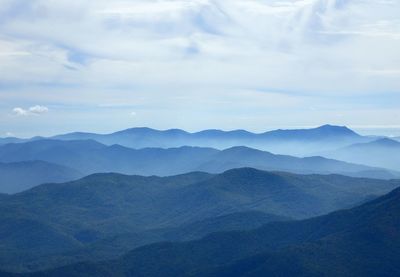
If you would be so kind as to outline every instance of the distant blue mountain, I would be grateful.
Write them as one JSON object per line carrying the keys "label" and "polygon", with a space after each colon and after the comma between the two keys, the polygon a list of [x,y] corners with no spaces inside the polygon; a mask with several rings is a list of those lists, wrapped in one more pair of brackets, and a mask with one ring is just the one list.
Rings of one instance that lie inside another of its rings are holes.
{"label": "distant blue mountain", "polygon": [[312,173],[329,174],[333,173],[361,177],[370,177],[388,179],[395,177],[394,173],[387,170],[318,157],[299,158],[286,155],[279,155],[242,146],[219,150],[211,148],[191,147],[167,148],[153,148],[133,149],[118,145],[107,146],[93,140],[74,140],[68,141],[47,139],[21,143],[7,144],[0,147],[0,162],[15,162],[35,160],[40,160],[58,164],[76,169],[85,174],[101,172],[115,172],[127,174],[152,175],[166,176],[184,173],[192,171],[203,171],[213,173],[219,173],[229,169],[244,167],[252,167],[264,170],[285,171],[297,173]]}
{"label": "distant blue mountain", "polygon": [[29,141],[29,139],[22,139],[14,137],[8,137],[4,138],[0,138],[0,145],[4,144],[13,143],[17,143]]}
{"label": "distant blue mountain", "polygon": [[324,125],[319,127],[310,129],[295,129],[281,130],[281,129],[273,131],[266,132],[260,135],[264,137],[279,139],[302,140],[329,140],[333,138],[360,138],[361,136],[355,132],[348,128],[344,126]]}
{"label": "distant blue mountain", "polygon": [[68,167],[42,161],[21,161],[23,162],[5,163],[0,163],[0,193],[15,193],[23,191],[44,183],[56,183],[69,181],[83,177],[82,173],[78,171]]}
{"label": "distant blue mountain", "polygon": [[45,139],[44,137],[36,136],[35,137],[29,138],[24,138],[10,137],[0,138],[0,145],[2,145],[10,143],[20,143],[32,141],[38,140]]}
{"label": "distant blue mountain", "polygon": [[372,140],[371,138],[361,136],[348,128],[343,126],[324,125],[319,127],[310,129],[284,130],[280,130],[270,131],[258,134],[242,130],[225,131],[219,130],[207,130],[191,133],[178,129],[173,129],[162,131],[149,128],[133,128],[109,134],[99,134],[78,132],[55,136],[53,139],[68,140],[73,140],[92,139],[107,145],[118,144],[124,146],[133,148],[156,147],[166,148],[186,146],[213,147],[211,148],[223,149],[235,146],[246,146],[270,151],[276,153],[280,153],[296,155],[306,155],[315,151],[316,147],[320,150],[324,149],[333,149],[355,143],[364,142]]}
{"label": "distant blue mountain", "polygon": [[392,139],[386,138],[382,138],[366,143],[358,143],[329,152],[325,153],[322,153],[322,155],[350,162],[358,163],[362,163],[371,166],[382,167],[394,170],[400,170],[400,142]]}

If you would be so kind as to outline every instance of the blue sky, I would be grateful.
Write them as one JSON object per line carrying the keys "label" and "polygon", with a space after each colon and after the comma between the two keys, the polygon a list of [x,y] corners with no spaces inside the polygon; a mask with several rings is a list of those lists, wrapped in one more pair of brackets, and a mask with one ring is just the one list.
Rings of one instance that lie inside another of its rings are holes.
{"label": "blue sky", "polygon": [[256,131],[283,127],[314,126],[326,123],[362,127],[400,126],[400,8],[400,2],[393,0],[229,0],[123,1],[89,0],[85,1],[47,0],[0,0],[0,136],[13,135],[20,136],[47,135],[78,130],[100,132],[107,132],[135,126],[148,126],[161,129],[174,128],[197,130],[208,128],[233,129],[241,128]]}

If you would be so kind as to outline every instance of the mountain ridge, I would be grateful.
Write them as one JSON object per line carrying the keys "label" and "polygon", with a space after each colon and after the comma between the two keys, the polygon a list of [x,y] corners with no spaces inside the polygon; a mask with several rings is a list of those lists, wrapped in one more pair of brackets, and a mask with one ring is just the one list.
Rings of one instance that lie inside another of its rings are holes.
{"label": "mountain ridge", "polygon": [[297,173],[320,173],[325,174],[334,173],[360,177],[371,177],[387,179],[395,178],[397,173],[380,168],[370,167],[357,164],[352,164],[320,157],[311,157],[301,158],[285,155],[280,155],[243,146],[237,146],[223,150],[219,150],[211,148],[191,146],[185,146],[177,148],[152,148],[134,149],[119,145],[108,146],[93,140],[50,140],[46,139],[23,143],[13,143],[0,146],[0,162],[16,162],[30,160],[41,160],[73,168],[87,175],[98,172],[114,172],[128,174],[169,176],[194,171],[204,171],[212,173],[219,173],[232,168],[245,167],[253,167],[264,170],[285,171]]}
{"label": "mountain ridge", "polygon": [[[179,129],[158,130],[147,127],[136,127],[105,134],[101,134],[84,132],[76,132],[57,135],[48,138],[50,139],[67,140],[73,140],[92,139],[107,145],[117,144],[136,149],[150,147],[168,148],[177,147],[188,145],[189,146],[210,147],[220,149],[224,149],[235,146],[242,145],[263,150],[284,154],[299,155],[303,156],[312,153],[316,148],[311,146],[316,143],[320,149],[329,150],[360,142],[364,142],[372,140],[372,138],[362,136],[344,126],[327,125],[329,124],[309,129],[282,129],[263,132],[259,133],[255,133],[240,129],[227,131],[216,129],[211,129],[194,132],[189,132]],[[21,140],[20,142],[26,142],[26,140]]]}
{"label": "mountain ridge", "polygon": [[400,142],[392,139],[386,138],[380,138],[370,142],[360,143],[353,144],[348,146],[337,149],[329,152],[321,153],[323,156],[341,160],[355,163],[362,162],[367,165],[371,166],[382,167],[387,168],[393,170],[400,170]]}
{"label": "mountain ridge", "polygon": [[[146,176],[129,176],[112,173],[94,174],[75,181],[57,184],[44,184],[14,195],[4,196],[0,202],[0,220],[6,224],[0,225],[0,250],[0,264],[6,265],[10,268],[41,268],[48,262],[54,265],[63,261],[102,258],[110,257],[102,250],[110,249],[109,255],[120,255],[129,245],[133,248],[144,242],[153,242],[171,238],[171,234],[178,233],[170,228],[193,224],[211,218],[244,212],[256,211],[279,217],[300,219],[323,214],[337,209],[352,206],[363,201],[383,194],[400,185],[400,180],[380,180],[331,175],[302,175],[280,172],[267,172],[249,168],[231,169],[221,174],[210,174],[198,172],[168,177]],[[39,249],[34,244],[21,244],[17,242],[30,240],[43,244]],[[201,234],[208,230],[214,230],[214,223],[199,233],[202,227],[192,234]],[[168,233],[158,231],[165,228]],[[31,230],[28,232],[19,232],[19,230]],[[51,239],[47,241],[47,231]]]}
{"label": "mountain ridge", "polygon": [[318,217],[299,221],[268,223],[254,230],[213,233],[201,239],[187,242],[168,242],[152,244],[138,248],[115,260],[104,261],[100,263],[80,263],[33,274],[51,276],[79,276],[76,272],[90,274],[96,272],[97,276],[106,276],[111,273],[115,276],[147,276],[151,277],[172,276],[238,277],[243,276],[358,276],[395,276],[400,274],[399,263],[400,227],[399,223],[400,207],[400,187],[390,193],[352,209],[338,211]]}

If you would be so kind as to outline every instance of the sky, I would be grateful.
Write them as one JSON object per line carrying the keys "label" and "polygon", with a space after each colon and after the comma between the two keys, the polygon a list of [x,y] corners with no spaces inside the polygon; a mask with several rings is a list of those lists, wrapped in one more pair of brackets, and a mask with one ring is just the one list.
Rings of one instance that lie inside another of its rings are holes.
{"label": "sky", "polygon": [[228,130],[245,129],[253,131],[321,125],[326,123],[361,128],[400,128],[400,0],[164,0],[123,1],[93,0],[0,0],[0,137],[9,136],[28,137],[38,135],[49,135],[74,131],[87,131],[105,133],[137,126],[146,126],[159,129],[180,128],[190,131],[212,128]]}

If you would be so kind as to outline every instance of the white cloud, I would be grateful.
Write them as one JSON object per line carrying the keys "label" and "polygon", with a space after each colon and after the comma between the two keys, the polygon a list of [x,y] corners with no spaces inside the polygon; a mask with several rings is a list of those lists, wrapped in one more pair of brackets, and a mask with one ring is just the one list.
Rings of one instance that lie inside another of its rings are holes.
{"label": "white cloud", "polygon": [[[280,1],[262,1],[258,0],[238,1],[207,0],[177,1],[93,1],[77,2],[62,0],[56,2],[43,0],[36,0],[23,7],[15,17],[7,16],[10,11],[16,12],[13,1],[5,1],[0,16],[4,18],[0,33],[4,35],[0,44],[8,45],[0,56],[2,67],[0,81],[6,82],[45,83],[97,87],[133,86],[139,83],[145,86],[161,85],[169,89],[169,84],[182,83],[189,89],[201,85],[216,87],[226,87],[234,85],[241,89],[253,87],[278,88],[282,91],[304,91],[318,93],[346,93],[350,90],[369,93],[378,89],[375,82],[364,71],[399,70],[400,25],[396,11],[400,4],[393,1],[292,0]],[[381,90],[398,91],[400,84],[389,77],[377,73]]]}
{"label": "white cloud", "polygon": [[36,115],[46,113],[50,110],[48,108],[44,106],[37,105],[29,108],[29,112],[33,114],[38,114]]}
{"label": "white cloud", "polygon": [[[400,23],[399,18],[400,2],[388,0],[230,0],[124,0],[48,1],[0,0],[0,101],[9,103],[7,109],[26,103],[42,102],[77,107],[98,106],[106,103],[120,109],[123,116],[131,124],[127,115],[132,109],[140,114],[140,120],[153,113],[155,120],[171,128],[165,113],[175,113],[187,120],[197,117],[205,109],[212,109],[213,122],[227,124],[217,112],[220,109],[236,109],[241,117],[258,115],[260,128],[265,124],[261,121],[272,116],[260,117],[278,106],[284,114],[300,116],[293,111],[302,112],[302,107],[330,107],[337,110],[333,114],[344,114],[349,123],[351,114],[342,111],[347,105],[372,107],[382,113],[382,117],[375,115],[381,122],[399,120],[383,112],[385,105],[392,107],[400,102],[400,51]],[[320,117],[322,122],[330,119],[322,109],[318,109],[313,117],[304,116],[303,125],[310,125],[307,118]],[[390,101],[378,100],[383,93],[396,94]],[[34,114],[34,112],[19,108],[14,114]],[[349,103],[348,96],[363,99]],[[82,108],[82,114],[92,111]],[[70,118],[70,113],[66,112],[65,118]],[[289,120],[282,116],[281,122]]]}
{"label": "white cloud", "polygon": [[29,114],[29,111],[28,111],[24,109],[19,107],[15,107],[13,110],[13,113],[18,116],[25,116]]}
{"label": "white cloud", "polygon": [[48,108],[44,106],[36,105],[37,106],[33,106],[27,109],[24,109],[20,107],[16,107],[12,110],[14,115],[21,116],[36,115],[40,115],[48,112],[49,110]]}

